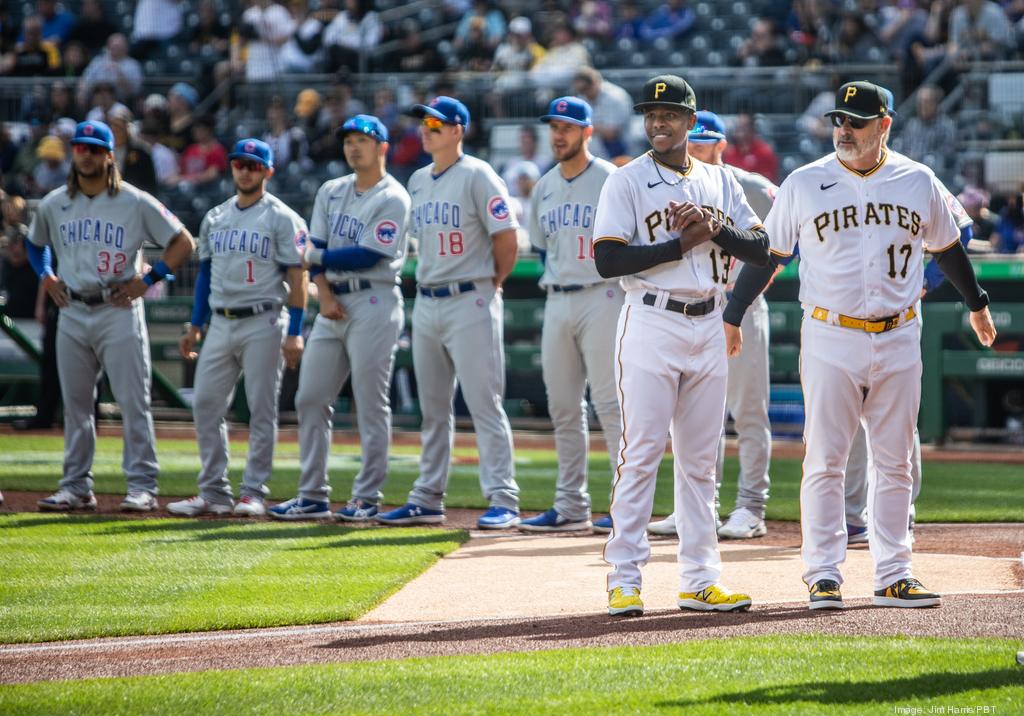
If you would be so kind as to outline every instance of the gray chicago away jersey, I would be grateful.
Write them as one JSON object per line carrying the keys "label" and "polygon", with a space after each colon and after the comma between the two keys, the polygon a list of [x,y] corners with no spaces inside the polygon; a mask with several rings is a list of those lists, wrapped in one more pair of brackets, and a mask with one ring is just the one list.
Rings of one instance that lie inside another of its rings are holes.
{"label": "gray chicago away jersey", "polygon": [[317,194],[310,223],[310,233],[313,238],[327,242],[327,248],[331,250],[358,246],[386,256],[389,261],[380,261],[369,269],[357,271],[342,271],[328,270],[325,275],[329,281],[336,282],[356,277],[376,281],[396,283],[406,256],[408,218],[410,207],[409,195],[396,179],[387,174],[369,190],[359,195],[355,188],[355,173],[323,183]]}
{"label": "gray chicago away jersey", "polygon": [[557,165],[544,175],[534,187],[529,215],[529,235],[532,245],[546,252],[544,272],[540,280],[540,286],[563,285],[590,285],[606,281],[597,272],[594,261],[593,232],[598,199],[605,180],[617,169],[613,164],[600,158],[594,158],[584,171],[571,180],[565,180]]}
{"label": "gray chicago away jersey", "polygon": [[456,163],[440,174],[435,176],[430,165],[415,172],[408,183],[412,206],[409,235],[417,240],[418,261],[416,275],[418,283],[430,285],[459,281],[493,278],[495,273],[491,235],[500,231],[519,227],[510,207],[509,195],[506,185],[488,164],[472,156],[463,155]]}
{"label": "gray chicago away jersey", "polygon": [[30,240],[38,247],[52,246],[59,268],[60,276],[71,290],[81,293],[97,292],[107,286],[124,282],[140,274],[142,263],[142,249],[146,239],[164,248],[173,237],[183,229],[181,222],[165,207],[148,193],[122,182],[120,191],[113,197],[105,190],[91,199],[80,192],[70,199],[65,186],[51,192],[39,203],[30,232]]}
{"label": "gray chicago away jersey", "polygon": [[779,187],[762,175],[750,172],[731,165],[725,165],[738,181],[750,206],[761,220],[765,220],[771,208]]}
{"label": "gray chicago away jersey", "polygon": [[210,305],[214,308],[241,308],[264,302],[283,302],[287,295],[287,287],[284,281],[286,267],[301,266],[308,231],[304,220],[272,194],[266,193],[260,200],[245,209],[238,209],[236,196],[207,212],[202,222],[197,243],[201,260],[211,260],[211,284]]}

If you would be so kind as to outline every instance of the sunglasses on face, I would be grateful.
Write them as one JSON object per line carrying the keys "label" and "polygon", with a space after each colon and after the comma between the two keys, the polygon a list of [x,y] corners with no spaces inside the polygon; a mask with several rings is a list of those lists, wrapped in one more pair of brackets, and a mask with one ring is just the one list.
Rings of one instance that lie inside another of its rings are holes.
{"label": "sunglasses on face", "polygon": [[104,147],[99,145],[78,143],[73,145],[73,150],[75,154],[83,155],[88,154],[99,155],[106,154],[108,150]]}
{"label": "sunglasses on face", "polygon": [[421,124],[432,131],[440,131],[442,127],[444,127],[446,123],[441,120],[431,116],[425,116],[422,120]]}
{"label": "sunglasses on face", "polygon": [[262,172],[265,168],[263,164],[259,162],[251,160],[235,159],[231,162],[233,169],[240,171],[247,170],[251,172]]}
{"label": "sunglasses on face", "polygon": [[844,122],[849,124],[850,128],[857,130],[862,129],[867,126],[869,120],[857,118],[845,115],[834,114],[830,116],[834,127],[839,128],[843,126]]}

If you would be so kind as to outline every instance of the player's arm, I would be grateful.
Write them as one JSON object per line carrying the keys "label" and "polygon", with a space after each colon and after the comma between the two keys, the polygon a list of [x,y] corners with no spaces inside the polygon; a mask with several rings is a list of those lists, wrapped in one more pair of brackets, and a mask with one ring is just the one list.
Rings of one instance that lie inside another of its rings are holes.
{"label": "player's arm", "polygon": [[179,340],[179,349],[182,357],[188,360],[195,360],[198,356],[195,347],[202,337],[204,327],[210,319],[211,311],[209,300],[211,291],[212,265],[212,258],[201,259],[195,285],[193,308],[190,323],[185,326],[185,332]]}
{"label": "player's arm", "polygon": [[515,228],[498,231],[492,235],[493,250],[495,271],[494,282],[495,286],[500,288],[507,277],[511,274],[516,262],[518,250],[517,232]]}
{"label": "player's arm", "polygon": [[346,316],[344,309],[340,303],[335,297],[333,290],[325,274],[321,271],[315,275],[312,279],[318,290],[317,294],[319,303],[319,314],[326,319],[333,320],[343,320]]}
{"label": "player's arm", "polygon": [[[933,260],[926,265],[924,269],[924,278],[922,290],[922,296],[937,289],[945,282],[946,278],[938,261]],[[960,239],[960,243],[966,248],[973,237],[973,232],[971,224],[961,228]]]}
{"label": "player's arm", "polygon": [[69,300],[66,286],[61,278],[55,274],[52,268],[52,250],[49,237],[46,206],[44,203],[38,209],[30,227],[29,240],[25,242],[28,258],[31,266],[41,281],[41,285],[58,307],[63,308],[69,306]]}
{"label": "player's arm", "polygon": [[668,241],[645,246],[636,246],[627,244],[624,239],[616,237],[601,237],[594,241],[595,266],[599,274],[604,278],[612,278],[639,273],[660,264],[680,260],[684,252],[680,241]]}
{"label": "player's arm", "polygon": [[136,276],[124,283],[118,285],[111,294],[111,304],[127,308],[133,300],[142,296],[154,284],[165,279],[173,279],[173,272],[185,262],[194,252],[195,246],[194,237],[182,226],[179,231],[170,239],[161,257],[144,276]]}
{"label": "player's arm", "polygon": [[287,267],[285,279],[289,287],[289,291],[287,300],[289,320],[286,338],[283,347],[283,351],[286,364],[289,368],[296,368],[303,352],[304,344],[301,333],[308,296],[308,276],[305,269],[301,265]]}

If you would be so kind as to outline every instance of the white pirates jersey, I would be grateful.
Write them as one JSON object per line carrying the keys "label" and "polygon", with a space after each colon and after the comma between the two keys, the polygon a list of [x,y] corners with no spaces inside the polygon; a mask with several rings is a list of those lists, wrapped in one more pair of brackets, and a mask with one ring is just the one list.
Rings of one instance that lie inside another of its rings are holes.
{"label": "white pirates jersey", "polygon": [[601,190],[606,180],[617,169],[612,163],[595,157],[580,174],[570,180],[564,178],[557,164],[538,181],[533,190],[528,227],[531,244],[546,254],[543,274],[539,286],[591,285],[607,281],[595,269],[593,242],[597,206]]}
{"label": "white pirates jersey", "polygon": [[412,203],[409,236],[417,241],[418,262],[416,270],[416,281],[427,286],[452,282],[494,278],[495,272],[491,235],[506,229],[515,229],[519,226],[510,207],[510,200],[506,185],[491,167],[480,159],[464,154],[452,166],[437,175],[433,174],[433,164],[415,171],[407,184]]}
{"label": "white pirates jersey", "polygon": [[244,209],[238,208],[236,196],[211,209],[204,217],[197,240],[200,260],[211,260],[211,283],[210,304],[214,309],[241,308],[265,302],[283,303],[289,292],[284,280],[286,268],[302,266],[303,252],[308,233],[305,221],[273,194],[265,193],[256,203]]}
{"label": "white pirates jersey", "polygon": [[[668,216],[670,202],[682,203],[687,201],[713,212],[721,222],[746,230],[760,226],[761,222],[746,200],[742,189],[733,174],[723,166],[706,164],[691,157],[688,170],[684,173],[659,162],[648,152],[621,168],[609,177],[604,186],[599,200],[594,241],[613,240],[639,246],[678,240],[678,233],[669,229]],[[624,277],[621,284],[625,290],[643,289],[665,291],[689,299],[707,299],[722,291],[730,279],[731,254],[712,242],[708,242],[683,255],[680,261],[664,263],[640,273]]]}
{"label": "white pirates jersey", "polygon": [[387,261],[379,261],[368,269],[356,271],[326,270],[326,279],[332,283],[357,278],[388,283],[398,283],[400,272],[406,257],[408,219],[410,207],[409,195],[397,180],[388,173],[368,191],[359,194],[356,190],[356,175],[350,175],[324,182],[317,193],[310,223],[310,233],[313,238],[326,242],[328,250],[357,247],[368,249],[387,257]]}
{"label": "white pirates jersey", "polygon": [[784,181],[766,222],[772,254],[789,257],[799,242],[800,301],[807,307],[819,307],[854,317],[872,319],[892,316],[917,303],[923,282],[923,251],[942,251],[960,239],[958,224],[947,192],[929,168],[888,149],[877,166],[864,174],[848,168],[832,153],[795,171]]}
{"label": "white pirates jersey", "polygon": [[51,191],[39,204],[30,231],[30,240],[39,247],[51,246],[57,260],[60,276],[71,290],[84,294],[96,293],[109,286],[130,280],[141,272],[143,244],[148,240],[163,248],[184,228],[176,216],[149,194],[123,181],[118,193],[112,197],[105,190],[91,199],[80,191],[71,199],[66,186]]}

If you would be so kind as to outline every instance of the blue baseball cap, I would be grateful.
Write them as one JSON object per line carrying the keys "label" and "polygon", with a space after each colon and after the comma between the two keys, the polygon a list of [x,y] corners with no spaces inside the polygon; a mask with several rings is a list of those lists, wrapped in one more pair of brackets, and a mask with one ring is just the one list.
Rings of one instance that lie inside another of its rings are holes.
{"label": "blue baseball cap", "polygon": [[88,120],[77,124],[73,138],[71,140],[71,144],[91,144],[101,146],[107,149],[107,151],[113,151],[115,146],[114,136],[108,125],[102,122],[93,120]]}
{"label": "blue baseball cap", "polygon": [[466,106],[459,100],[446,96],[437,96],[428,105],[416,104],[406,112],[411,116],[418,117],[431,116],[449,124],[458,125],[468,128],[470,120],[470,113]]}
{"label": "blue baseball cap", "polygon": [[705,110],[697,111],[695,125],[688,135],[688,141],[700,144],[711,144],[726,139],[726,129],[724,123],[718,115],[712,112]]}
{"label": "blue baseball cap", "polygon": [[344,122],[339,128],[336,133],[337,137],[343,139],[345,135],[351,132],[355,132],[364,134],[376,140],[376,141],[385,143],[389,141],[389,134],[385,125],[375,116],[363,114],[357,114]]}
{"label": "blue baseball cap", "polygon": [[883,94],[886,98],[887,102],[887,109],[889,117],[895,117],[897,113],[894,107],[894,96],[891,90],[884,87],[879,86]]}
{"label": "blue baseball cap", "polygon": [[178,82],[173,85],[167,94],[176,94],[183,98],[190,106],[191,108],[195,108],[199,100],[199,96],[197,90],[190,85],[184,82]]}
{"label": "blue baseball cap", "polygon": [[583,127],[592,126],[592,108],[586,101],[577,97],[566,96],[553,99],[549,106],[548,113],[540,118],[540,122],[563,121]]}
{"label": "blue baseball cap", "polygon": [[240,139],[236,144],[232,152],[228,155],[230,159],[246,159],[256,161],[263,164],[268,168],[273,168],[273,150],[267,143],[259,139],[253,138]]}

